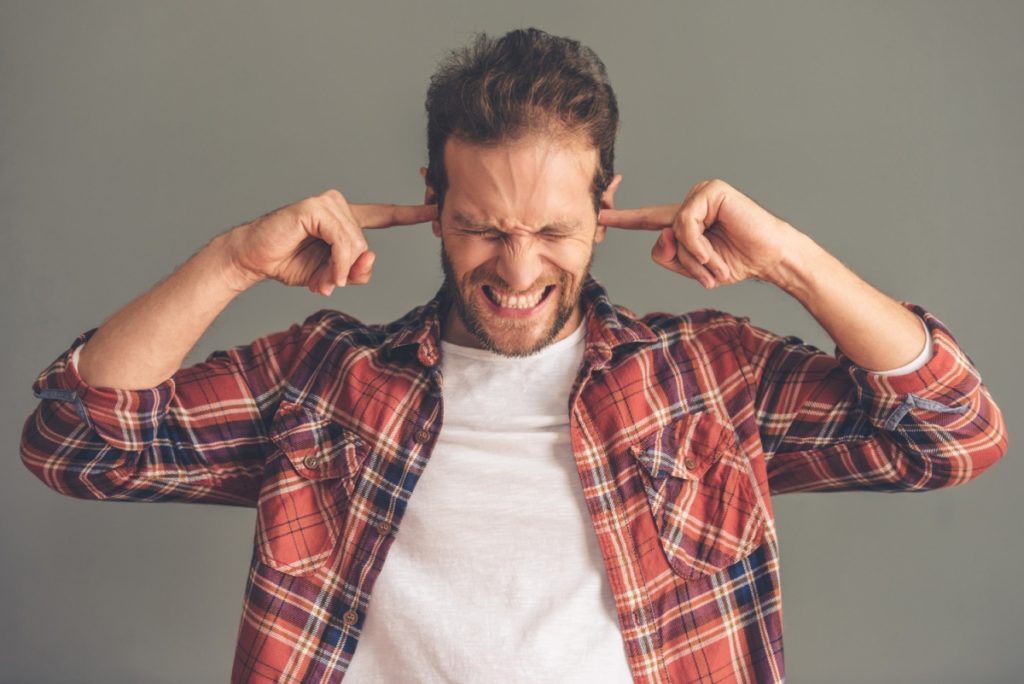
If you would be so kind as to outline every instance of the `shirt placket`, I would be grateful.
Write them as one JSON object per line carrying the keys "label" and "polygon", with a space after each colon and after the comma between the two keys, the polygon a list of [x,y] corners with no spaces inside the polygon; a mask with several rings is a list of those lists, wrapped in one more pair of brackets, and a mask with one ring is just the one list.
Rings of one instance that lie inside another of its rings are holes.
{"label": "shirt placket", "polygon": [[[613,593],[620,630],[635,682],[670,682],[661,653],[662,640],[654,607],[646,588],[634,541],[629,533],[621,498],[613,482],[595,482],[589,489],[605,493],[601,495],[589,494],[585,488],[583,492],[602,555],[605,571]],[[607,468],[596,462],[607,458],[601,445],[592,456],[588,456],[585,443],[602,445],[604,440],[593,434],[587,440],[581,420],[588,424],[586,408],[580,400],[588,383],[599,382],[612,353],[608,348],[592,347],[587,350],[569,402],[570,435],[574,458],[581,484],[587,479],[584,473],[606,472]],[[616,552],[616,536],[619,546],[628,550],[624,558]],[[603,525],[596,519],[597,515],[606,516],[607,522]],[[602,534],[602,526],[608,530]]]}
{"label": "shirt placket", "polygon": [[[364,624],[366,611],[376,579],[379,575],[400,526],[405,506],[392,499],[383,509],[371,501],[371,509],[382,516],[375,524],[367,526],[359,546],[369,549],[367,563],[352,563],[349,569],[347,585],[354,588],[354,597],[365,597],[365,601],[355,600],[342,615],[342,620],[350,636],[358,638]],[[432,364],[426,370],[429,375],[427,389],[408,419],[402,444],[407,453],[416,453],[415,458],[421,460],[420,471],[425,468],[436,442],[440,429],[442,413],[441,392],[442,378],[436,364]],[[405,488],[404,483],[396,483],[397,496],[404,499],[403,504],[409,501],[415,485]],[[378,472],[377,476],[384,480],[385,472]],[[386,469],[387,465],[381,460],[380,469]]]}

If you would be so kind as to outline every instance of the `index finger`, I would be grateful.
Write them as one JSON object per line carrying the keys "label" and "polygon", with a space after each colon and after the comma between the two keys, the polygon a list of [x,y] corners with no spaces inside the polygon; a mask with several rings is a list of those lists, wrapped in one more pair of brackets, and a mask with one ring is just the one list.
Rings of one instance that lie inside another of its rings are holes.
{"label": "index finger", "polygon": [[407,205],[384,204],[349,204],[353,216],[362,228],[385,228],[397,225],[411,225],[428,222],[437,219],[437,204]]}
{"label": "index finger", "polygon": [[598,223],[605,226],[637,230],[658,230],[671,226],[680,206],[676,204],[666,204],[633,209],[602,209],[598,218]]}

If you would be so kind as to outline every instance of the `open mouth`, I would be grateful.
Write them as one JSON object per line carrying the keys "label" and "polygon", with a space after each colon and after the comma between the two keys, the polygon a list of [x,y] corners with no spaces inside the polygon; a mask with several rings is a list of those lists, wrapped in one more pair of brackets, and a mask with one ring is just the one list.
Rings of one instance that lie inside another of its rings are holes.
{"label": "open mouth", "polygon": [[526,295],[510,295],[496,291],[488,285],[483,285],[482,289],[488,301],[497,308],[506,311],[512,311],[525,313],[534,310],[544,303],[555,288],[555,285],[548,285],[540,291]]}

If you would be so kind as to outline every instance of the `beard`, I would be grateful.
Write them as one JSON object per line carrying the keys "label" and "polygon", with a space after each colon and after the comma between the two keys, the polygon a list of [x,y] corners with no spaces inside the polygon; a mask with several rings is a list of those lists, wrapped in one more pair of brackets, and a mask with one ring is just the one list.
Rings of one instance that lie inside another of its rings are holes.
{"label": "beard", "polygon": [[441,260],[445,278],[442,288],[447,298],[451,303],[465,328],[478,340],[482,347],[492,352],[509,357],[524,357],[535,353],[553,342],[573,315],[580,302],[583,283],[590,270],[593,260],[593,250],[581,276],[577,278],[570,271],[558,270],[556,311],[550,324],[536,340],[530,344],[528,334],[535,324],[531,321],[511,320],[500,326],[499,330],[506,331],[516,338],[508,342],[499,341],[488,327],[485,323],[476,298],[470,295],[480,292],[480,284],[496,284],[507,290],[511,290],[499,276],[476,269],[466,274],[460,284],[442,241]]}

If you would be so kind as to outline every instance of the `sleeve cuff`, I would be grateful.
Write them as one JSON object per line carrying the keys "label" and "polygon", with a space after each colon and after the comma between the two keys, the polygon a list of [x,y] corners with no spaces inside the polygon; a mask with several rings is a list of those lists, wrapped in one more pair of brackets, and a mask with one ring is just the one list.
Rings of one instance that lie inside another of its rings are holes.
{"label": "sleeve cuff", "polygon": [[84,344],[74,347],[74,348],[69,357],[69,364],[77,375],[78,372],[78,361],[80,354],[81,350],[84,346]]}
{"label": "sleeve cuff", "polygon": [[968,355],[964,352],[947,326],[923,307],[906,301],[899,303],[921,318],[929,334],[931,355],[921,366],[909,372],[876,372],[865,369],[856,364],[835,344],[835,355],[841,367],[845,369],[856,384],[858,397],[873,423],[879,428],[893,430],[907,413],[915,408],[942,413],[965,413],[970,407],[970,398],[978,392],[981,384],[980,375]]}
{"label": "sleeve cuff", "polygon": [[32,387],[34,395],[41,399],[51,399],[71,403],[78,416],[112,446],[120,450],[139,451],[154,440],[175,392],[175,383],[173,377],[152,388],[136,389],[125,389],[94,387],[86,383],[78,373],[77,363],[81,348],[92,336],[98,328],[93,328],[78,336],[69,348],[40,373]]}

